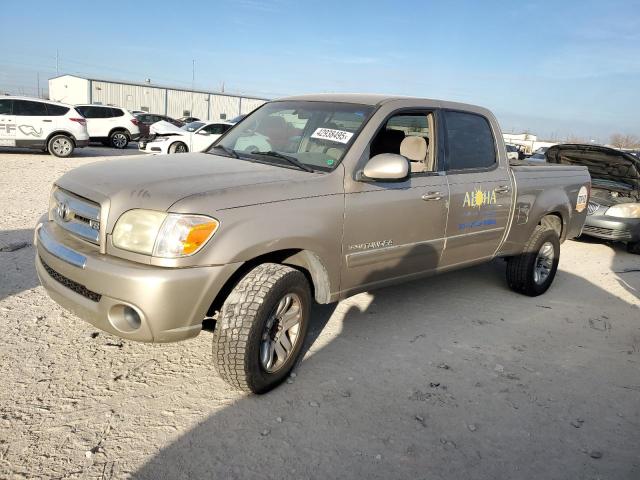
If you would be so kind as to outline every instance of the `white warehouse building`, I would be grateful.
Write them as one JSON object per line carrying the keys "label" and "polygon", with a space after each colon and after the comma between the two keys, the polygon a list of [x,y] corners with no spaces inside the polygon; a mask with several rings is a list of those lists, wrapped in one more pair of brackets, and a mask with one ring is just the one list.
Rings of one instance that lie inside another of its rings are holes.
{"label": "white warehouse building", "polygon": [[85,104],[107,105],[165,115],[175,118],[187,116],[213,120],[229,120],[241,114],[247,114],[267,101],[267,99],[235,95],[216,92],[199,91],[153,85],[149,83],[134,83],[88,78],[72,75],[63,75],[49,79],[49,96],[51,100],[74,105]]}

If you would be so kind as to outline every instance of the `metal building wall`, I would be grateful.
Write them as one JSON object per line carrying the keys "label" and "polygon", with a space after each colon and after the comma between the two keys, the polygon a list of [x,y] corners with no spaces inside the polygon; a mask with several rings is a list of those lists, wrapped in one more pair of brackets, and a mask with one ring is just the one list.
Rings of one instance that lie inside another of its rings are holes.
{"label": "metal building wall", "polygon": [[49,79],[48,83],[49,87],[49,97],[51,100],[74,105],[79,104],[85,104],[90,102],[89,81],[86,79],[69,75],[64,75],[56,78]]}
{"label": "metal building wall", "polygon": [[229,120],[239,115],[240,109],[240,97],[223,95],[211,94],[211,99],[210,120]]}
{"label": "metal building wall", "polygon": [[167,115],[174,118],[178,118],[186,115],[186,112],[190,112],[190,115],[202,119],[208,119],[209,113],[209,94],[204,93],[173,90],[169,89],[167,92]]}
{"label": "metal building wall", "polygon": [[241,108],[240,114],[248,114],[256,108],[260,106],[266,102],[264,100],[242,97]]}
{"label": "metal building wall", "polygon": [[91,102],[106,105],[120,106],[129,110],[144,110],[153,113],[164,113],[165,107],[165,89],[148,86],[130,85],[99,81],[91,81]]}

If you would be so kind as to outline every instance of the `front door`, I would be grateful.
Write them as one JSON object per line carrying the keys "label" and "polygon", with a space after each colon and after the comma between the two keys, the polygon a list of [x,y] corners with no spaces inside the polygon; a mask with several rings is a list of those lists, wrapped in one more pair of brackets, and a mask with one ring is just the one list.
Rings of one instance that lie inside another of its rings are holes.
{"label": "front door", "polygon": [[45,147],[46,138],[53,128],[53,119],[49,115],[45,104],[41,102],[15,99],[13,102],[13,113],[15,117],[16,127],[16,146],[32,147]]}
{"label": "front door", "polygon": [[511,203],[511,182],[505,158],[501,159],[497,153],[496,142],[489,122],[484,116],[468,112],[442,111],[445,124],[447,176],[450,192],[449,216],[446,234],[447,240],[441,266],[446,267],[465,264],[492,257],[498,248],[508,225]]}
{"label": "front door", "polygon": [[412,111],[393,114],[375,136],[365,154],[370,158],[381,153],[401,153],[411,161],[411,173],[406,180],[399,182],[351,182],[346,189],[341,289],[345,295],[420,275],[438,268],[443,250],[449,193],[445,173],[439,171],[434,132],[435,123],[433,113],[426,111]]}
{"label": "front door", "polygon": [[0,147],[5,146],[15,146],[16,142],[16,130],[15,117],[12,113],[12,106],[13,100],[6,98],[0,98]]}

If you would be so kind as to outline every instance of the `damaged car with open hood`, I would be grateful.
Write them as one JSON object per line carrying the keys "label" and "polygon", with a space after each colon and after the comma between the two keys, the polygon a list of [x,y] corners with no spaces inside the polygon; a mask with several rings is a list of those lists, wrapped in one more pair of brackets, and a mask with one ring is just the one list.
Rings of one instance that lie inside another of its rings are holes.
{"label": "damaged car with open hood", "polygon": [[546,152],[547,162],[566,165],[587,166],[592,179],[592,188],[583,234],[589,236],[608,240],[625,242],[629,253],[640,254],[640,158],[626,152],[598,145],[564,144],[551,147]]}

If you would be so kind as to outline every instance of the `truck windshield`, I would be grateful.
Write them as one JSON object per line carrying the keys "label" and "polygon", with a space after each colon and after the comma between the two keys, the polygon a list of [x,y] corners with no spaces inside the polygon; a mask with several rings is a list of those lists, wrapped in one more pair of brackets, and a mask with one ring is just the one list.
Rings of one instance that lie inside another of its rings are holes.
{"label": "truck windshield", "polygon": [[373,111],[373,107],[357,104],[309,101],[274,101],[266,104],[244,119],[214,145],[210,152],[218,154],[222,151],[234,152],[241,158],[271,163],[293,168],[297,162],[303,170],[332,171],[339,163],[361,128]]}

